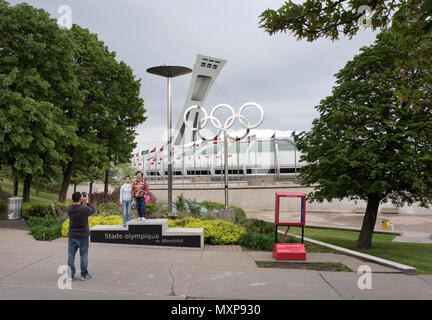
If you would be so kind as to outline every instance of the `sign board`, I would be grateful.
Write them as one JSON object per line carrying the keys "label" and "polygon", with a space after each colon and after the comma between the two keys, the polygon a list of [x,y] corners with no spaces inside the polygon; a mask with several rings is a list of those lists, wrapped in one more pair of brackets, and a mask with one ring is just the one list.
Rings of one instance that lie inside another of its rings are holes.
{"label": "sign board", "polygon": [[141,221],[135,219],[128,222],[126,226],[100,225],[90,228],[90,240],[94,243],[103,243],[126,244],[170,247],[196,248],[203,249],[204,235],[202,228],[168,228],[168,219],[149,219]]}

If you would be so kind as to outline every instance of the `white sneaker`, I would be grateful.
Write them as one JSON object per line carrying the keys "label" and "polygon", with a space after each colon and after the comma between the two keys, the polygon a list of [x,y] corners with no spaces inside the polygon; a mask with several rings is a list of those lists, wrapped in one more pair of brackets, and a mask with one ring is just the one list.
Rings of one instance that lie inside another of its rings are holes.
{"label": "white sneaker", "polygon": [[144,217],[142,217],[143,222],[145,220],[147,219]]}

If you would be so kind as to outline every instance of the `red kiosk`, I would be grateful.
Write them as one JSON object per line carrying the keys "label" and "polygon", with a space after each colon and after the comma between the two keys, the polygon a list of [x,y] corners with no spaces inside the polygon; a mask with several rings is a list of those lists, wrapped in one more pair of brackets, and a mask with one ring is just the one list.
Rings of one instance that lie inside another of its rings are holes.
{"label": "red kiosk", "polygon": [[[275,244],[273,250],[273,257],[277,260],[306,260],[306,253],[304,245],[304,229],[305,223],[306,201],[306,194],[302,193],[290,192],[276,192],[275,215]],[[280,200],[283,197],[289,197],[300,198],[301,204],[301,213],[300,222],[280,222],[279,216]],[[291,226],[302,226],[302,240],[301,244],[295,243],[296,244],[283,243],[284,240]],[[286,226],[287,229],[280,243],[277,243],[278,227],[280,226]]]}

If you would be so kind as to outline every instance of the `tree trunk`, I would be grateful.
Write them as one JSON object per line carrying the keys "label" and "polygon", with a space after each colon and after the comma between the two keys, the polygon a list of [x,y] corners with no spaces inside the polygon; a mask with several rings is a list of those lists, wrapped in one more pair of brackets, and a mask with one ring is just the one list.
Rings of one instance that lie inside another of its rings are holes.
{"label": "tree trunk", "polygon": [[109,178],[109,172],[107,169],[105,173],[104,194],[106,195],[108,194]]}
{"label": "tree trunk", "polygon": [[36,195],[38,198],[39,194],[39,179],[40,178],[36,177],[36,182],[35,180],[36,186]]}
{"label": "tree trunk", "polygon": [[30,194],[31,180],[31,176],[27,176],[24,181],[23,190],[23,202],[29,202],[30,200]]}
{"label": "tree trunk", "polygon": [[74,184],[74,187],[73,192],[76,192],[77,186],[77,184]]}
{"label": "tree trunk", "polygon": [[368,197],[368,202],[362,226],[359,237],[356,244],[356,248],[363,249],[370,249],[372,240],[373,233],[376,221],[379,204],[381,199],[373,194]]}
{"label": "tree trunk", "polygon": [[92,201],[92,195],[93,185],[93,181],[90,181],[89,186],[89,200]]}
{"label": "tree trunk", "polygon": [[63,171],[63,180],[60,188],[59,199],[58,201],[64,203],[66,199],[67,195],[68,188],[69,186],[73,171],[75,162],[75,158],[76,150],[74,147],[72,150],[72,157],[66,167]]}
{"label": "tree trunk", "polygon": [[14,196],[18,196],[18,194],[19,182],[17,178],[14,178],[13,194]]}

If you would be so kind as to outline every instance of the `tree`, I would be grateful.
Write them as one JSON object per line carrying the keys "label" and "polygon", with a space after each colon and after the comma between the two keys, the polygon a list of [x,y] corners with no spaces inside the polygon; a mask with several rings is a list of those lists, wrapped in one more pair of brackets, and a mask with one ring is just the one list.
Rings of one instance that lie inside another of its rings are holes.
{"label": "tree", "polygon": [[362,48],[360,53],[341,70],[336,75],[336,85],[332,91],[332,95],[322,100],[316,108],[321,116],[313,121],[312,133],[303,132],[295,138],[298,149],[303,153],[301,160],[308,164],[301,169],[300,176],[306,185],[316,185],[315,190],[309,197],[318,201],[348,198],[352,200],[362,199],[368,202],[360,234],[357,243],[357,248],[370,249],[379,204],[390,200],[396,205],[410,204],[417,202],[426,207],[432,198],[432,107],[429,101],[419,102],[417,110],[412,109],[409,104],[399,99],[400,88],[409,81],[401,77],[397,71],[396,62],[406,54],[397,35],[392,32],[381,32],[372,46]]}
{"label": "tree", "polygon": [[66,31],[59,28],[55,20],[50,18],[47,12],[32,7],[26,4],[20,4],[12,7],[5,2],[0,0],[0,69],[0,165],[10,165],[15,182],[19,178],[24,179],[24,201],[29,201],[32,176],[49,176],[51,168],[65,160],[64,141],[74,141],[74,128],[66,121],[61,107],[75,104],[77,100],[76,92],[77,84],[73,71],[73,44],[67,35]]}
{"label": "tree", "polygon": [[[394,22],[408,33],[426,34],[432,27],[432,2],[420,0],[328,0],[324,1],[306,0],[301,4],[297,4],[290,0],[277,10],[266,9],[260,16],[260,27],[271,35],[277,32],[291,31],[298,40],[305,39],[313,41],[325,36],[336,41],[341,35],[352,37],[370,21],[370,27],[374,30],[388,27],[392,21],[392,14],[395,18]],[[370,16],[365,15],[370,9]]]}
{"label": "tree", "polygon": [[299,40],[305,39],[309,41],[313,41],[325,37],[335,41],[342,35],[351,38],[362,28],[370,27],[374,30],[390,27],[396,32],[405,55],[399,58],[396,62],[400,76],[407,80],[412,80],[401,85],[399,92],[399,99],[410,106],[415,110],[419,109],[418,102],[426,99],[430,99],[429,92],[432,87],[432,47],[429,36],[432,31],[432,1],[416,0],[328,0],[324,1],[308,0],[299,5],[290,0],[277,10],[266,9],[260,16],[260,27],[271,35],[277,32],[290,32]]}
{"label": "tree", "polygon": [[79,106],[73,106],[65,111],[70,121],[74,123],[77,128],[78,143],[70,145],[68,150],[69,160],[63,168],[63,181],[59,196],[59,201],[65,201],[67,191],[75,166],[86,167],[109,168],[112,163],[117,163],[125,158],[124,152],[128,157],[134,147],[135,127],[145,121],[143,101],[139,96],[140,90],[140,81],[135,79],[131,69],[123,62],[117,62],[115,58],[115,52],[111,52],[97,36],[74,24],[70,32],[76,46],[75,53],[75,74],[78,80],[79,90],[84,95],[83,104]]}

